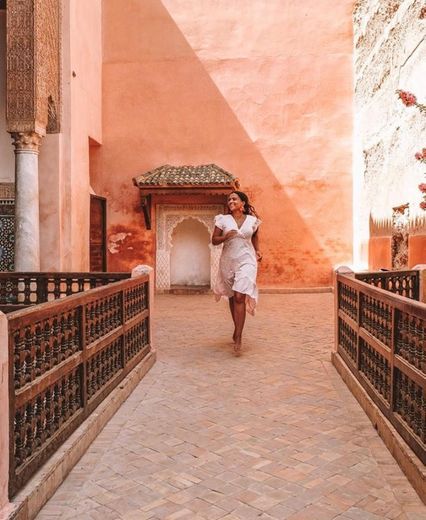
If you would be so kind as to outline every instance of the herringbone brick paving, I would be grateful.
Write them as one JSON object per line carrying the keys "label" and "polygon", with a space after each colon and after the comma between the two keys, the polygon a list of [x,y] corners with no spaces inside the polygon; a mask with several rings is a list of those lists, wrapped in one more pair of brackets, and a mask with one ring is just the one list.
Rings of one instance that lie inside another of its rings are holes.
{"label": "herringbone brick paving", "polygon": [[213,302],[211,296],[159,296],[156,302],[156,344],[158,348],[158,362],[112,419],[37,518],[41,520],[55,519],[134,520],[252,520],[325,520],[426,519],[426,510],[380,439],[369,421],[328,361],[333,341],[332,294],[262,295],[257,317],[247,319],[243,357],[233,358],[229,340],[232,332],[227,307]]}

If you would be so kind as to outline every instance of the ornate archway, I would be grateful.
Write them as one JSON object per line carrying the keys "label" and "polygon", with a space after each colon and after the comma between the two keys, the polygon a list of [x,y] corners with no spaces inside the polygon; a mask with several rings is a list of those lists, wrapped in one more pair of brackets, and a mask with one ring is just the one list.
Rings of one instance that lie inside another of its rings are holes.
{"label": "ornate archway", "polygon": [[[227,195],[234,190],[239,188],[239,183],[236,177],[215,164],[180,166],[164,165],[133,178],[134,185],[139,188],[141,199],[141,208],[143,212],[146,228],[151,230],[151,224],[156,235],[156,288],[161,291],[170,290],[171,286],[170,267],[172,242],[172,233],[176,226],[188,218],[196,219],[203,224],[211,236],[214,228],[214,216],[224,212]],[[221,248],[210,245],[210,287],[214,283],[217,273]]]}
{"label": "ornate archway", "polygon": [[[156,236],[157,240],[156,247],[156,285],[157,289],[166,291],[170,289],[170,259],[172,244],[172,237],[173,231],[177,225],[188,218],[192,218],[202,223],[207,229],[210,235],[213,231],[214,227],[213,217],[219,213],[223,212],[223,205],[199,205],[183,204],[167,205],[157,205]],[[221,247],[216,247],[210,244],[210,279],[212,285],[216,277],[220,259]]]}

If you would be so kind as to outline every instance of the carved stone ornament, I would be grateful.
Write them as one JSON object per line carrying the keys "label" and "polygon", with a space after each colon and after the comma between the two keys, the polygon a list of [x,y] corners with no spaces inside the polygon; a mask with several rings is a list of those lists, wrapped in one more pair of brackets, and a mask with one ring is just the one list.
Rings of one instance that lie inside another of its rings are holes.
{"label": "carved stone ornament", "polygon": [[15,149],[15,152],[27,152],[38,153],[41,142],[42,136],[41,136],[35,132],[12,132],[11,135]]}
{"label": "carved stone ornament", "polygon": [[393,227],[392,232],[392,239],[391,243],[392,253],[392,269],[407,269],[408,265],[409,230],[409,203],[393,208],[392,223]]}
{"label": "carved stone ornament", "polygon": [[61,19],[60,0],[8,0],[7,5],[7,104],[6,108],[7,128],[9,132],[36,132],[40,135],[59,132],[60,128],[60,36],[60,25]]}
{"label": "carved stone ornament", "polygon": [[[170,276],[170,265],[172,245],[172,237],[173,231],[178,224],[189,218],[197,220],[205,226],[210,235],[214,232],[214,216],[223,212],[223,205],[200,205],[180,204],[178,205],[158,205],[156,210],[157,214],[156,231],[157,244],[156,261],[156,285],[157,289],[164,290],[169,290],[171,285]],[[222,246],[213,246],[209,243],[210,254],[211,274],[211,288],[217,276]]]}

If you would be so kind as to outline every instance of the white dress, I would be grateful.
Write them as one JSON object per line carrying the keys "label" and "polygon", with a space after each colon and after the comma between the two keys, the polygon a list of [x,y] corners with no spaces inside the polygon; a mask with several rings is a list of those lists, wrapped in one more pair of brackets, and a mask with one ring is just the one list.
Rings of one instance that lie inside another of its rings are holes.
{"label": "white dress", "polygon": [[258,291],[256,286],[257,264],[257,259],[255,250],[251,239],[261,222],[258,218],[248,214],[240,229],[232,215],[224,215],[220,214],[215,217],[214,224],[225,234],[231,230],[235,230],[239,233],[234,237],[224,242],[220,261],[217,279],[213,289],[216,296],[216,300],[219,300],[221,296],[232,297],[234,291],[246,294],[246,300],[247,310],[250,314],[254,315],[258,297]]}

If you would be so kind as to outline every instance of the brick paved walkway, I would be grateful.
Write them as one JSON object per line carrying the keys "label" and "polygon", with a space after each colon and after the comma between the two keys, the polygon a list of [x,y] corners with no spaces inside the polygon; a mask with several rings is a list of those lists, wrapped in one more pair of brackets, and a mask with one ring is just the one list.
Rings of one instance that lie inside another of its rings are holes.
{"label": "brick paved walkway", "polygon": [[263,295],[257,318],[249,318],[246,328],[247,349],[240,358],[232,357],[229,341],[232,332],[225,304],[215,304],[210,296],[162,296],[157,299],[157,329],[158,362],[110,422],[39,515],[38,520],[75,518],[105,520],[269,519],[314,520],[342,519],[363,520],[384,518],[426,520],[426,510],[365,416],[329,363],[329,352],[332,346],[332,296],[328,294],[308,295]]}

